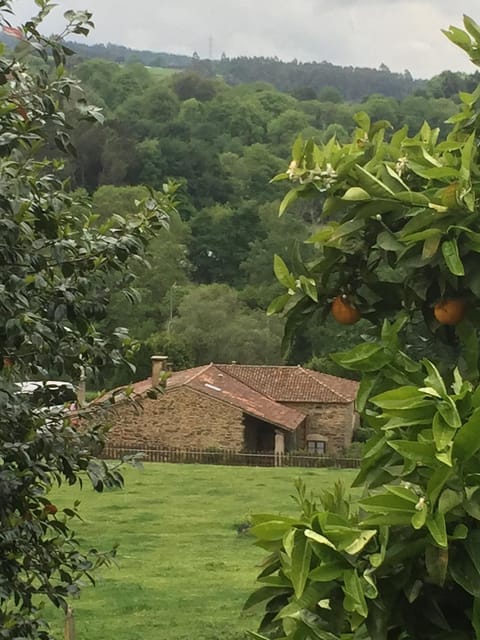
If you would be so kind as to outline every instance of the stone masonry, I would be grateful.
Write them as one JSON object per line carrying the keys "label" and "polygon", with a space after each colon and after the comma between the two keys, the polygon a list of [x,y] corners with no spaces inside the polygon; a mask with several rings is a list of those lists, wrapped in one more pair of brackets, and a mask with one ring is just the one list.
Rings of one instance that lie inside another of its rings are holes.
{"label": "stone masonry", "polygon": [[307,415],[306,428],[298,431],[296,445],[297,449],[307,449],[308,435],[323,435],[326,442],[326,451],[327,455],[341,454],[343,450],[351,444],[355,420],[354,403],[345,404],[323,403],[316,404],[312,403],[286,402],[284,404],[292,408],[302,411]]}
{"label": "stone masonry", "polygon": [[109,434],[109,440],[117,446],[133,446],[138,447],[151,445],[156,446],[205,449],[212,448],[239,450],[244,448],[244,433],[243,414],[240,409],[229,404],[212,398],[186,387],[181,387],[169,391],[155,399],[145,397],[141,400],[142,410],[136,410],[126,402],[116,406],[114,425]]}

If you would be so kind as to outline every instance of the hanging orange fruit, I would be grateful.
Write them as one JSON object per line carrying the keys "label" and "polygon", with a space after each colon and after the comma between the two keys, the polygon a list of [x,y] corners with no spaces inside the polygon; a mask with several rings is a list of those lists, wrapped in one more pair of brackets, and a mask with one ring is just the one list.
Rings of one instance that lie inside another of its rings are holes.
{"label": "hanging orange fruit", "polygon": [[464,318],[466,311],[466,304],[464,300],[460,298],[441,299],[434,307],[434,316],[440,324],[451,326],[457,325]]}
{"label": "hanging orange fruit", "polygon": [[354,324],[360,319],[361,315],[358,309],[349,302],[347,295],[343,294],[336,297],[333,301],[331,307],[331,313],[335,320],[341,324],[348,325]]}

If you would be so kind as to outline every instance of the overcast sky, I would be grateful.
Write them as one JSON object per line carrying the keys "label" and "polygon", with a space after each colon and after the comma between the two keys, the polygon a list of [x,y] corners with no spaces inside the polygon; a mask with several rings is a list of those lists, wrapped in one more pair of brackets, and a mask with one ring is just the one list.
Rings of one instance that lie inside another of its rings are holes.
{"label": "overcast sky", "polygon": [[[325,60],[342,65],[378,67],[383,62],[394,72],[409,69],[415,77],[429,77],[445,69],[472,71],[476,68],[439,31],[451,25],[461,26],[463,12],[480,22],[480,0],[463,0],[457,3],[450,0],[292,0],[281,2],[273,0],[135,0],[56,0],[58,5],[48,23],[48,31],[57,31],[62,23],[62,13],[67,9],[90,9],[94,14],[95,30],[87,41],[122,44],[134,48],[191,55],[196,50],[201,57],[208,57],[211,36],[213,57],[219,57],[223,51],[230,57],[242,55],[277,56],[282,60],[320,61]],[[20,22],[33,12],[34,0],[12,0],[18,18],[13,23]]]}

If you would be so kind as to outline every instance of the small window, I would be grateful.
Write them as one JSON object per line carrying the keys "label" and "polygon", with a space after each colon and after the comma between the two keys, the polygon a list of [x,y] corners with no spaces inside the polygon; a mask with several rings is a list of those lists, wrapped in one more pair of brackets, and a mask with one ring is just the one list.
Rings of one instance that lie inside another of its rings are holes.
{"label": "small window", "polygon": [[326,441],[320,440],[307,440],[307,449],[309,453],[313,453],[323,455],[326,453]]}

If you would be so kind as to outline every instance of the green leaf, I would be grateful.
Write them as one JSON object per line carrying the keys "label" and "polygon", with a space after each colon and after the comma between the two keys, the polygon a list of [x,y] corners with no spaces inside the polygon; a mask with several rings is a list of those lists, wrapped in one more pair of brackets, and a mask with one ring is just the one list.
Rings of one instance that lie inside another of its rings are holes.
{"label": "green leaf", "polygon": [[288,268],[285,263],[281,257],[275,254],[274,257],[274,271],[275,275],[280,283],[285,287],[291,289],[296,289],[296,281],[293,275],[289,272]]}
{"label": "green leaf", "polygon": [[427,167],[418,163],[409,160],[408,165],[409,169],[410,169],[419,176],[427,179],[458,178],[459,172],[456,168],[452,167]]}
{"label": "green leaf", "polygon": [[[456,326],[456,333],[460,342],[461,352],[461,356],[460,361],[464,375],[467,379],[474,380],[478,380],[480,374],[479,370],[480,348],[476,332],[471,323],[466,320]],[[480,298],[480,294],[474,293]]]}
{"label": "green leaf", "polygon": [[378,247],[386,251],[392,251],[397,252],[405,250],[405,245],[397,240],[395,235],[389,231],[382,231],[377,237],[376,243]]}
{"label": "green leaf", "polygon": [[368,192],[363,189],[359,187],[350,187],[345,193],[342,198],[344,200],[351,201],[355,201],[370,200],[371,198]]}
{"label": "green leaf", "polygon": [[287,303],[292,299],[291,295],[287,293],[277,297],[272,301],[267,309],[267,317],[278,313],[282,311]]}
{"label": "green leaf", "polygon": [[467,538],[463,544],[477,571],[480,575],[480,531],[477,529],[472,529],[469,533]]}
{"label": "green leaf", "polygon": [[291,562],[291,571],[290,578],[293,585],[296,598],[300,598],[304,591],[310,571],[310,565],[312,550],[308,540],[303,530],[296,529],[294,536],[294,541]]}
{"label": "green leaf", "polygon": [[437,407],[439,412],[445,421],[451,428],[456,429],[460,428],[462,425],[462,421],[459,414],[455,403],[451,398],[447,396],[446,400],[443,400],[437,404]]}
{"label": "green leaf", "polygon": [[[470,17],[464,14],[463,19],[464,25],[468,33],[480,44],[480,26]],[[480,635],[478,632],[477,635]]]}
{"label": "green leaf", "polygon": [[453,457],[458,459],[463,462],[475,455],[480,449],[480,439],[479,435],[480,431],[480,410],[477,409],[468,421],[459,428],[455,437],[453,447]]}
{"label": "green leaf", "polygon": [[437,228],[429,228],[422,231],[420,231],[406,235],[402,235],[402,240],[407,243],[414,243],[434,239],[436,240],[444,234]]}
{"label": "green leaf", "polygon": [[470,38],[466,32],[454,26],[450,26],[448,30],[443,30],[442,28],[442,33],[453,43],[461,48],[468,53],[470,53],[472,48],[471,42]]}
{"label": "green leaf", "polygon": [[315,280],[311,278],[308,278],[303,275],[299,275],[299,283],[302,289],[307,296],[316,302],[318,302],[318,293],[316,285]]}
{"label": "green leaf", "polygon": [[299,611],[314,607],[323,598],[327,597],[331,589],[331,585],[327,583],[313,582],[307,586],[300,598],[294,599],[279,612],[277,616],[278,619],[283,619],[287,617],[290,617]]}
{"label": "green leaf", "polygon": [[340,559],[323,562],[309,573],[309,580],[320,582],[329,582],[336,580],[342,576],[344,571],[348,567],[346,562]]}
{"label": "green leaf", "polygon": [[463,492],[459,491],[456,491],[452,489],[446,488],[440,496],[438,503],[438,511],[445,515],[447,513],[459,505],[463,503]]}
{"label": "green leaf", "polygon": [[480,489],[476,489],[470,497],[463,502],[463,507],[468,514],[477,520],[480,520]]}
{"label": "green leaf", "polygon": [[443,586],[447,575],[448,563],[448,550],[429,544],[425,550],[425,561],[428,574],[435,585]]}
{"label": "green leaf", "polygon": [[468,184],[470,180],[470,174],[472,162],[474,156],[475,134],[476,133],[472,133],[464,143],[462,147],[461,154],[461,165],[460,176],[464,184],[466,183]]}
{"label": "green leaf", "polygon": [[433,431],[433,437],[437,451],[443,451],[452,441],[456,432],[456,430],[450,426],[440,414],[436,413],[433,419],[432,429]]}
{"label": "green leaf", "polygon": [[435,470],[430,476],[428,480],[427,487],[427,497],[429,501],[432,506],[434,505],[441,491],[445,484],[452,474],[452,469],[445,466],[442,466]]}
{"label": "green leaf", "polygon": [[319,544],[324,545],[331,548],[335,550],[336,548],[334,544],[324,536],[310,529],[306,529],[303,534],[308,538]]}
{"label": "green leaf", "polygon": [[465,272],[464,267],[459,255],[458,245],[456,239],[450,240],[443,240],[441,247],[443,256],[446,264],[451,273],[457,276],[464,276]]}
{"label": "green leaf", "polygon": [[425,504],[421,509],[415,511],[414,515],[412,516],[411,521],[412,526],[415,530],[419,530],[425,525],[428,514],[428,509]]}
{"label": "green leaf", "polygon": [[432,537],[437,545],[441,547],[447,547],[448,543],[447,538],[445,519],[444,515],[439,511],[438,511],[432,515],[428,515],[426,522],[426,525]]}
{"label": "green leaf", "polygon": [[339,226],[336,222],[335,224],[331,223],[333,224],[326,225],[321,228],[309,238],[306,242],[312,244],[322,244],[328,241],[333,235],[335,231]]}
{"label": "green leaf", "polygon": [[362,525],[367,526],[373,525],[378,526],[411,526],[412,511],[398,511],[387,514],[383,513],[370,515],[362,521]]}
{"label": "green leaf", "polygon": [[403,386],[385,392],[371,398],[371,402],[382,409],[390,410],[413,409],[417,407],[430,407],[433,402],[429,399],[425,398],[425,393],[422,393],[417,387],[411,386]]}
{"label": "green leaf", "polygon": [[345,595],[344,602],[344,608],[348,611],[357,613],[364,619],[368,614],[368,609],[365,598],[362,583],[359,576],[355,570],[351,570],[349,571],[345,571],[344,576],[344,582],[343,591]]}
{"label": "green leaf", "polygon": [[298,136],[295,141],[293,145],[292,152],[292,159],[299,165],[303,157],[305,145],[304,141],[302,136]]}
{"label": "green leaf", "polygon": [[415,505],[418,503],[418,495],[412,490],[406,487],[395,485],[386,485],[385,488],[387,492],[397,496],[404,500],[405,500]]}
{"label": "green leaf", "polygon": [[359,184],[364,189],[373,197],[380,198],[394,198],[396,194],[389,188],[363,167],[357,164],[355,167],[357,174]]}
{"label": "green leaf", "polygon": [[380,374],[376,373],[365,373],[362,377],[357,394],[355,402],[356,404],[356,409],[359,413],[363,412],[366,406],[370,396],[377,383],[380,379]]}
{"label": "green leaf", "polygon": [[364,548],[377,533],[376,529],[372,529],[368,530],[362,530],[358,535],[354,541],[344,548],[345,552],[350,555],[354,555],[361,552]]}
{"label": "green leaf", "polygon": [[387,353],[382,346],[376,343],[363,343],[346,352],[331,354],[331,358],[336,362],[347,369],[356,370],[365,372],[376,371],[386,365],[391,359],[391,355]]}
{"label": "green leaf", "polygon": [[299,196],[300,191],[297,187],[297,189],[292,189],[288,191],[282,200],[279,207],[279,216],[282,216],[290,205],[291,205],[297,200]]}
{"label": "green leaf", "polygon": [[356,113],[353,117],[354,120],[364,132],[368,134],[370,130],[371,122],[370,117],[365,111],[361,111]]}
{"label": "green leaf", "polygon": [[286,532],[292,527],[291,522],[283,520],[272,520],[270,521],[261,523],[255,526],[250,529],[251,533],[260,540],[267,541],[272,541],[281,540]]}
{"label": "green leaf", "polygon": [[477,640],[480,638],[480,597],[474,598],[472,613],[472,625],[475,632],[475,636]]}
{"label": "green leaf", "polygon": [[[280,594],[279,588],[266,586],[258,589],[251,594],[243,606],[243,610],[245,611],[252,608],[257,605]],[[285,592],[287,592],[291,589],[285,589]]]}
{"label": "green leaf", "polygon": [[[288,617],[299,622],[304,626],[299,626],[299,630],[302,635],[301,638],[307,637],[311,640],[338,640],[338,636],[323,629],[321,625],[324,621],[319,616],[306,609],[302,609]],[[300,636],[297,637],[300,640]]]}
{"label": "green leaf", "polygon": [[332,246],[336,246],[339,240],[343,238],[352,234],[356,234],[359,230],[365,227],[365,220],[359,218],[355,218],[344,223],[335,228],[329,239],[325,241],[325,244]]}
{"label": "green leaf", "polygon": [[435,448],[433,442],[419,442],[399,440],[388,441],[388,445],[398,452],[402,457],[424,465],[436,467]]}
{"label": "green leaf", "polygon": [[397,512],[408,513],[411,517],[415,510],[415,504],[408,500],[396,495],[385,493],[387,494],[374,495],[360,500],[359,503],[363,508],[370,513],[376,513],[391,514]]}
{"label": "green leaf", "polygon": [[455,555],[449,560],[449,571],[454,581],[462,587],[466,591],[475,597],[480,599],[480,572],[472,561],[464,546],[459,546],[456,550]]}
{"label": "green leaf", "polygon": [[416,192],[408,191],[398,192],[394,194],[395,199],[400,201],[414,206],[418,206],[425,207],[429,205],[429,199],[424,195],[420,193]]}
{"label": "green leaf", "polygon": [[436,366],[432,362],[427,359],[423,359],[421,363],[427,371],[428,374],[424,381],[426,385],[432,387],[436,390],[440,397],[447,399],[448,395],[446,387],[442,377],[439,372]]}

